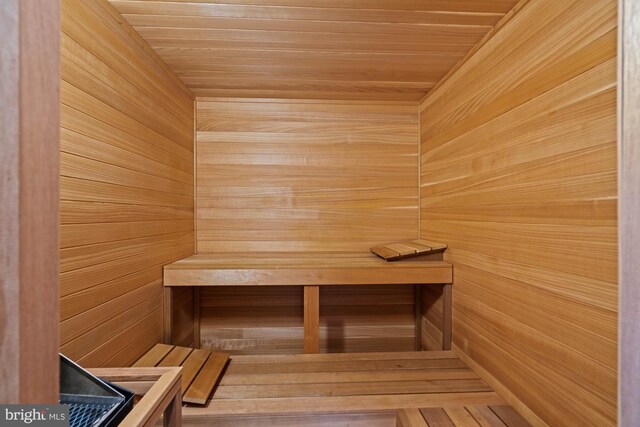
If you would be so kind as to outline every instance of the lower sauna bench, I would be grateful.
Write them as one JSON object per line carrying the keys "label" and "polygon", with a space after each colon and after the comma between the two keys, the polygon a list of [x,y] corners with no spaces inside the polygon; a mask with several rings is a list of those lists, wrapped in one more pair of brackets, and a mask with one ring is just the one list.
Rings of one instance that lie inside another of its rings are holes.
{"label": "lower sauna bench", "polygon": [[[211,399],[203,406],[186,405],[183,409],[183,424],[189,426],[245,427],[254,426],[269,427],[328,426],[372,427],[415,426],[481,426],[516,427],[528,425],[482,380],[451,351],[423,352],[273,355],[232,355],[229,365]],[[418,419],[415,415],[423,413],[429,416]]]}

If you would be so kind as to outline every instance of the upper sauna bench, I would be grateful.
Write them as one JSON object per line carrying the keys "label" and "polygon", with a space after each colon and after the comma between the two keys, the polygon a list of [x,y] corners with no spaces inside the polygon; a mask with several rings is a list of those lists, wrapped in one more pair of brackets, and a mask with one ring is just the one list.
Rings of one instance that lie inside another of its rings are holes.
{"label": "upper sauna bench", "polygon": [[[171,344],[173,333],[174,289],[188,287],[197,290],[201,287],[214,286],[301,286],[304,290],[304,353],[315,353],[319,352],[320,286],[357,285],[413,285],[420,289],[424,286],[439,286],[443,291],[442,349],[450,349],[451,325],[451,299],[452,265],[442,260],[442,254],[391,262],[386,261],[370,253],[364,252],[311,253],[307,252],[285,253],[255,253],[205,254],[194,255],[165,266],[164,271],[165,301],[164,308],[165,330],[165,342]],[[421,350],[422,328],[422,297],[416,297],[416,348]],[[194,342],[199,342],[199,309],[194,309]]]}

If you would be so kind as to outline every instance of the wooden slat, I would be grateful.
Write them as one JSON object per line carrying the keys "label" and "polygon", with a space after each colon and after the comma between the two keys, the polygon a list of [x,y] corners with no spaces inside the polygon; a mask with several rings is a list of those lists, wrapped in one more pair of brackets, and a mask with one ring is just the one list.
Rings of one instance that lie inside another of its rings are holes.
{"label": "wooden slat", "polygon": [[417,252],[414,248],[406,246],[400,243],[393,243],[386,246],[399,253],[398,254],[402,256],[407,255],[414,254]]}
{"label": "wooden slat", "polygon": [[426,421],[430,427],[456,427],[455,425],[447,415],[444,409],[440,408],[421,408],[420,411]]}
{"label": "wooden slat", "polygon": [[209,415],[228,414],[244,414],[252,407],[251,411],[266,414],[280,414],[288,412],[368,411],[395,410],[401,407],[416,407],[427,402],[434,407],[451,406],[463,404],[490,404],[494,401],[502,400],[497,394],[490,392],[481,392],[479,393],[447,393],[359,396],[314,397],[287,399],[212,399],[206,408],[186,408],[184,412],[187,419],[191,417],[197,418]]}
{"label": "wooden slat", "polygon": [[181,366],[193,350],[191,348],[181,347],[175,346],[156,366],[160,367]]}
{"label": "wooden slat", "polygon": [[197,376],[183,395],[183,401],[188,403],[201,404],[201,405],[206,403],[228,362],[229,356],[227,353],[216,352],[211,354]]}
{"label": "wooden slat", "polygon": [[394,382],[390,381],[382,382],[374,381],[319,384],[288,384],[284,386],[279,384],[269,385],[256,385],[220,386],[216,392],[215,399],[283,398],[327,396],[374,395],[436,393],[445,391],[458,393],[469,392],[492,391],[482,380],[475,380],[404,381]]}
{"label": "wooden slat", "polygon": [[344,372],[335,373],[329,372],[307,373],[287,373],[225,374],[220,386],[235,385],[278,384],[300,384],[323,383],[364,382],[374,377],[380,381],[417,381],[451,379],[475,379],[479,377],[471,371],[459,368],[439,371],[427,370],[421,372],[394,371],[393,369],[388,370]]}
{"label": "wooden slat", "polygon": [[285,285],[289,286],[310,285],[375,285],[386,284],[445,283],[451,282],[452,271],[449,264],[435,261],[431,261],[426,266],[417,266],[414,262],[411,267],[401,269],[390,267],[385,269],[349,268],[310,268],[282,269],[276,270],[268,268],[256,269],[230,269],[166,270],[165,275],[165,286],[208,286],[213,283],[219,286],[272,286]]}
{"label": "wooden slat", "polygon": [[505,427],[506,425],[489,407],[483,406],[467,406],[466,409],[482,427]]}
{"label": "wooden slat", "polygon": [[400,253],[392,248],[384,246],[379,246],[375,247],[372,247],[370,251],[384,258],[393,258],[397,257],[401,254]]}
{"label": "wooden slat", "polygon": [[411,409],[403,409],[398,411],[397,416],[397,427],[429,427],[418,409],[413,408]]}
{"label": "wooden slat", "polygon": [[209,350],[194,349],[183,363],[182,366],[183,370],[182,377],[182,390],[186,392],[192,383],[208,359],[211,354]]}
{"label": "wooden slat", "polygon": [[446,414],[456,427],[478,427],[480,426],[471,414],[463,407],[452,407],[450,408],[443,408]]}
{"label": "wooden slat", "polygon": [[265,363],[277,364],[278,363],[300,363],[323,362],[352,361],[400,360],[451,359],[457,359],[458,357],[453,351],[434,351],[424,352],[406,351],[404,352],[367,352],[319,354],[310,355],[298,354],[268,355],[242,355],[233,357],[234,365]]}
{"label": "wooden slat", "polygon": [[422,239],[417,239],[419,240],[414,240],[412,243],[418,244],[423,246],[430,247],[432,251],[433,250],[439,250],[446,249],[447,245],[442,243],[438,243]]}
{"label": "wooden slat", "polygon": [[229,374],[248,373],[270,373],[303,372],[345,372],[383,370],[387,369],[406,370],[410,371],[415,370],[464,368],[466,366],[457,359],[428,359],[406,360],[390,360],[338,361],[312,362],[293,362],[285,364],[276,363],[244,364],[240,365],[236,364],[231,364],[228,369]]}
{"label": "wooden slat", "polygon": [[402,244],[405,246],[411,247],[411,248],[415,249],[418,254],[430,252],[432,248],[429,246],[423,244],[419,244],[414,242],[403,242]]}
{"label": "wooden slat", "polygon": [[135,367],[154,367],[158,365],[175,347],[172,345],[162,344],[157,344],[143,356],[135,362],[132,366]]}
{"label": "wooden slat", "polygon": [[504,423],[506,425],[510,427],[524,427],[529,426],[529,423],[516,411],[510,406],[504,405],[499,405],[495,406],[490,406],[490,408]]}

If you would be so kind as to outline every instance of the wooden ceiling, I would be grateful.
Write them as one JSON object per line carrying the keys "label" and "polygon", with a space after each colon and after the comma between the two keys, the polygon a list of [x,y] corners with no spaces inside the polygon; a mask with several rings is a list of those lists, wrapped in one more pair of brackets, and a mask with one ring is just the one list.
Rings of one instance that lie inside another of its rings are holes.
{"label": "wooden ceiling", "polygon": [[440,79],[516,4],[518,0],[222,0],[216,1],[194,0],[109,0],[137,30],[197,96],[342,99],[418,100]]}

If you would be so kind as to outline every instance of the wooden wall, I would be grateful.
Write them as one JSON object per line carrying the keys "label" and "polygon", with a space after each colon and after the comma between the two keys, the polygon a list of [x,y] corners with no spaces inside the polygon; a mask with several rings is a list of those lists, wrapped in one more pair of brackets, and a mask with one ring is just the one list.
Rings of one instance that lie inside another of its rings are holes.
{"label": "wooden wall", "polygon": [[417,221],[418,115],[416,106],[398,102],[394,103],[250,99],[234,100],[197,98],[197,242],[199,252],[252,251],[322,251],[367,250],[371,245],[402,239],[415,238]]}
{"label": "wooden wall", "polygon": [[61,154],[61,351],[84,366],[123,366],[133,361],[162,337],[162,265],[194,253],[193,192],[193,99],[190,93],[113,8],[104,0],[63,0],[62,21]]}
{"label": "wooden wall", "polygon": [[[292,286],[276,287],[245,287],[201,288],[201,343],[203,348],[220,349],[236,354],[290,354],[303,352],[303,288]],[[380,286],[325,286],[320,288],[320,352],[414,351],[415,347],[415,303],[413,286],[384,285]]]}
{"label": "wooden wall", "polygon": [[[374,244],[416,237],[418,220],[418,112],[416,106],[397,102],[377,102],[234,99],[199,98],[197,104],[197,239],[199,252],[286,251],[366,251]],[[204,347],[223,348],[236,353],[272,353],[301,352],[303,348],[302,288],[202,289],[201,340]],[[323,288],[321,293],[322,351],[412,350],[414,343],[413,288],[399,291],[383,286],[357,290]]]}
{"label": "wooden wall", "polygon": [[616,2],[612,0],[565,1],[546,0],[529,2],[425,100],[421,108],[421,237],[448,242],[447,259],[455,264],[453,342],[473,365],[502,385],[499,390],[521,401],[549,425],[613,425],[616,421],[617,286],[616,149]]}

